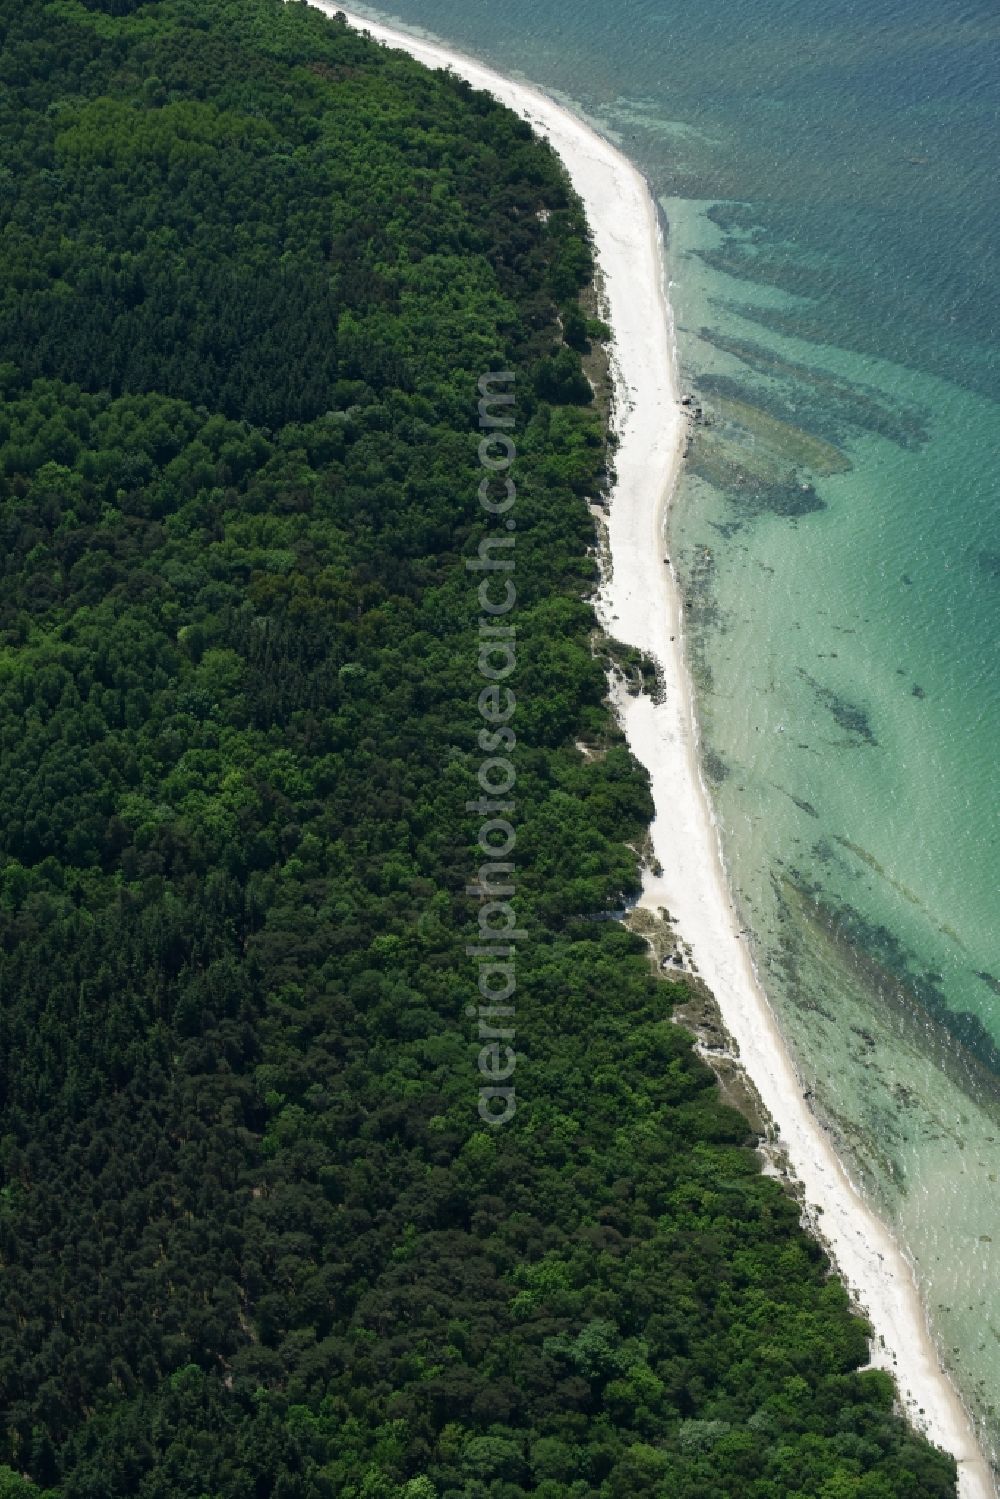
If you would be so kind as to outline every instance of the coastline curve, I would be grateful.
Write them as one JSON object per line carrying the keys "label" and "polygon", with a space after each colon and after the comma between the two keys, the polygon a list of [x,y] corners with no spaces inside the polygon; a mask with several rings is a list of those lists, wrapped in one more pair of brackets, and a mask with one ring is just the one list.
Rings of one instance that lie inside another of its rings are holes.
{"label": "coastline curve", "polygon": [[667,291],[665,251],[656,203],[640,170],[591,126],[533,85],[512,80],[446,45],[350,11],[333,0],[309,0],[310,4],[433,68],[448,68],[511,108],[548,139],[562,160],[587,210],[612,331],[617,473],[606,520],[612,567],[605,570],[596,602],[599,621],[607,633],[656,659],[663,677],[659,700],[616,692],[616,707],[632,752],[650,774],[655,810],[650,834],[660,873],[645,870],[641,905],[652,912],[668,908],[739,1049],[740,1061],[772,1120],[817,1232],[816,1212],[822,1213],[822,1239],[847,1287],[872,1326],[871,1363],[893,1374],[910,1424],[957,1458],[961,1499],[996,1499],[997,1491],[969,1416],[937,1355],[910,1260],[881,1219],[860,1195],[808,1103],[741,932],[724,866],[720,832],[699,765],[697,720],[683,646],[683,608],[675,575],[665,556],[664,522],[680,468],[687,426],[680,400],[676,350]]}

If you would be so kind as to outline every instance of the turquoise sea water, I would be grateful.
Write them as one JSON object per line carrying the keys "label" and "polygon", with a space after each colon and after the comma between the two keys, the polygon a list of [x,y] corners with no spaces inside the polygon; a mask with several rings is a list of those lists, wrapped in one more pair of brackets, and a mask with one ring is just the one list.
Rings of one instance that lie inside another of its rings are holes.
{"label": "turquoise sea water", "polygon": [[646,171],[664,208],[684,379],[704,410],[671,519],[671,550],[684,578],[706,760],[733,880],[765,982],[820,1113],[915,1259],[936,1335],[995,1457],[1000,1451],[1000,848],[996,770],[1000,728],[1000,530],[996,468],[1000,451],[1000,207],[995,160],[1000,146],[1000,13],[992,0],[709,0],[695,7],[677,0],[479,0],[397,0],[379,10],[561,94],[611,134]]}

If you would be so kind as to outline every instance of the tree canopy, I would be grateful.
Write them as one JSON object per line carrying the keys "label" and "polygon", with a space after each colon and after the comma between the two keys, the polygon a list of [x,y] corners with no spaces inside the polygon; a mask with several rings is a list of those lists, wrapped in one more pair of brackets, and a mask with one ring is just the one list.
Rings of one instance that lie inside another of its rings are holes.
{"label": "tree canopy", "polygon": [[[0,0],[0,113],[7,150],[0,178],[0,745],[0,1497],[67,1499],[934,1499],[954,1494],[954,1464],[905,1427],[886,1376],[866,1369],[867,1333],[790,1197],[760,1171],[747,1121],[726,1106],[670,1009],[684,987],[654,978],[642,943],[609,916],[638,889],[636,852],[652,811],[647,784],[613,724],[592,639],[593,529],[586,502],[604,481],[608,437],[580,361],[596,326],[579,305],[593,268],[584,215],[553,152],[507,111],[447,73],[432,73],[300,5],[271,0]],[[477,854],[478,608],[466,563],[480,547],[478,380],[487,369],[515,371],[517,471],[517,910],[528,936],[518,953],[518,1115],[500,1131],[478,1117],[472,962]]]}

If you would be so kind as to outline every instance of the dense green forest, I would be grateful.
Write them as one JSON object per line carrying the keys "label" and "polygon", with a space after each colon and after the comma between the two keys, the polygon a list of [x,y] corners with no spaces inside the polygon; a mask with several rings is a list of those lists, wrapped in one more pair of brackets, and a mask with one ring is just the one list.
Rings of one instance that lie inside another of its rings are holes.
{"label": "dense green forest", "polygon": [[[585,225],[555,156],[509,113],[447,74],[433,75],[308,9],[274,0],[0,0],[3,164],[0,168],[0,737],[0,1499],[859,1499],[953,1495],[955,1466],[903,1425],[886,1375],[865,1369],[867,1334],[788,1195],[760,1173],[751,1135],[669,1015],[683,988],[654,978],[642,943],[608,916],[637,886],[636,846],[651,812],[647,785],[608,717],[602,661],[592,651],[593,530],[585,499],[598,491],[609,453],[579,353],[599,332],[577,303],[593,272]],[[513,371],[517,493],[516,715],[517,1115],[500,1129],[479,1118],[474,966],[479,770],[478,579],[464,566],[483,542],[477,380],[487,370]]]}

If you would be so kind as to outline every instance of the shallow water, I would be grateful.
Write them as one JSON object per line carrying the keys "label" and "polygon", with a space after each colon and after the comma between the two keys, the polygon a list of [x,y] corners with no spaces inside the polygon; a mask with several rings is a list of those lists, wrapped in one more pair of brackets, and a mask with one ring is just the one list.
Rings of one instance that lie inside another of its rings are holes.
{"label": "shallow water", "polygon": [[668,220],[671,287],[685,381],[703,410],[671,519],[670,551],[683,576],[706,759],[731,874],[764,981],[821,1114],[915,1258],[938,1340],[996,1455],[1000,1442],[1000,935],[996,915],[1000,845],[994,770],[1000,733],[1000,531],[994,463],[1000,444],[1000,201],[995,188],[1000,72],[1000,19],[993,0],[729,1],[631,0],[614,8],[595,0],[398,0],[380,10],[551,89],[600,124],[647,171]]}

